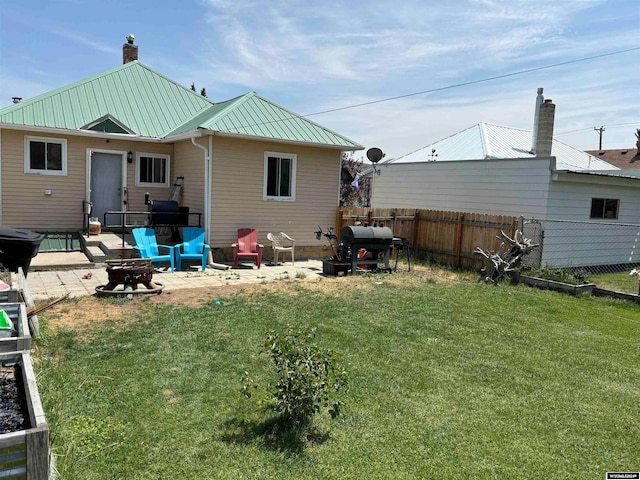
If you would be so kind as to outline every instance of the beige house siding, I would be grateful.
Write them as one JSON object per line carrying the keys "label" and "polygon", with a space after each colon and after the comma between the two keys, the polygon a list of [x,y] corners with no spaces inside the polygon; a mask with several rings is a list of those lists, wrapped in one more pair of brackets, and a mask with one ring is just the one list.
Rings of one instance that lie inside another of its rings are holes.
{"label": "beige house siding", "polygon": [[[204,184],[205,180],[204,169],[204,152],[200,149],[194,146],[190,140],[176,143],[174,148],[176,160],[174,163],[173,176],[174,181],[179,176],[184,177],[182,194],[179,200],[180,205],[189,207],[191,213],[202,213],[201,220],[203,228],[204,226]],[[195,140],[204,147],[208,147],[208,138]],[[191,224],[197,221],[196,217],[192,216],[190,220]]]}
{"label": "beige house siding", "polygon": [[[259,229],[259,240],[267,247],[271,244],[265,239],[268,232],[284,231],[296,239],[296,246],[320,246],[323,242],[316,240],[314,232],[319,226],[334,226],[338,199],[338,179],[340,163],[340,151],[330,149],[217,137],[213,139],[213,165],[211,246],[218,248],[228,247],[237,239],[237,228],[250,227]],[[297,154],[295,202],[267,201],[263,200],[264,165],[264,153],[268,152]]]}
{"label": "beige house siding", "polygon": [[[134,157],[132,164],[127,164],[128,211],[147,212],[147,207],[144,203],[145,194],[149,192],[151,200],[166,200],[170,197],[171,187],[175,179],[175,175],[174,171],[176,162],[174,152],[173,144],[147,143],[135,142],[135,143],[112,141],[108,145],[124,145],[127,151],[132,151]],[[162,154],[170,156],[169,167],[169,187],[136,187],[136,153]]]}
{"label": "beige house siding", "polygon": [[[172,188],[135,187],[136,154],[141,152],[170,155],[170,185],[179,176],[184,177],[184,185],[179,204],[190,208],[190,212],[202,214],[203,228],[205,223],[204,174],[204,152],[193,145],[189,140],[171,144],[134,142],[1,129],[2,205],[2,226],[27,228],[38,231],[82,230],[84,218],[81,202],[86,198],[87,182],[86,174],[88,149],[124,152],[132,151],[134,160],[127,168],[128,211],[145,212],[144,197],[148,191],[152,200],[167,200]],[[269,246],[266,236],[268,232],[284,231],[296,239],[296,246],[318,247],[323,244],[315,238],[314,232],[319,225],[323,227],[334,226],[338,201],[338,179],[340,163],[339,150],[218,137],[213,138],[211,245],[217,248],[228,248],[236,240],[238,227],[251,227],[259,229],[261,242]],[[67,176],[24,174],[24,136],[63,138],[67,140]],[[263,199],[264,169],[264,156],[266,151],[297,155],[295,202],[267,201]],[[200,138],[199,143],[208,148],[208,138]],[[129,223],[142,220],[131,216]],[[44,190],[51,190],[52,195],[45,195]]]}
{"label": "beige house siding", "polygon": [[[86,197],[86,177],[87,149],[131,152],[137,152],[160,153],[170,155],[173,164],[173,145],[112,140],[2,129],[1,134],[1,145],[2,191],[1,202],[3,227],[21,227],[39,231],[72,230],[82,229],[84,219],[82,207],[82,202]],[[67,140],[67,176],[24,174],[24,148],[25,136],[63,138]],[[135,161],[127,166],[128,211],[145,211],[144,194],[148,189],[135,187]],[[154,197],[166,199],[169,194],[170,188],[154,189]],[[45,195],[45,190],[51,190],[52,195]]]}

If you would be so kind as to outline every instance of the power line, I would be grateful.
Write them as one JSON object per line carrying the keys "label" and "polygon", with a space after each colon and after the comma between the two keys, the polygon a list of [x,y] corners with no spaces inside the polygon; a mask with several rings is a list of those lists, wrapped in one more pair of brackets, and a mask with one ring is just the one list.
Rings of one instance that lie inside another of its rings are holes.
{"label": "power line", "polygon": [[442,87],[382,99],[341,107],[304,115],[301,117],[306,117],[328,113],[380,103],[395,100],[456,88],[464,86],[472,85],[529,73],[558,67],[610,56],[626,53],[631,51],[640,50],[640,46],[628,49],[591,56],[587,57],[529,69],[519,71],[467,82],[460,83]]}
{"label": "power line", "polygon": [[[626,126],[639,125],[640,125],[640,120],[635,122],[617,124],[603,125],[603,127],[612,128],[618,128]],[[586,131],[591,130],[592,127],[585,127],[587,128],[583,128],[575,130],[564,132],[559,133],[554,135],[555,137],[567,135]]]}
{"label": "power line", "polygon": [[595,55],[578,59],[537,67],[471,81],[454,84],[407,94],[384,98],[362,103],[349,105],[332,109],[301,115],[291,113],[292,117],[264,122],[238,126],[237,129],[246,128],[274,123],[278,123],[293,118],[303,118],[356,108],[410,97],[452,89],[501,79],[568,65],[621,54],[630,52],[640,50],[640,46],[627,49]]}

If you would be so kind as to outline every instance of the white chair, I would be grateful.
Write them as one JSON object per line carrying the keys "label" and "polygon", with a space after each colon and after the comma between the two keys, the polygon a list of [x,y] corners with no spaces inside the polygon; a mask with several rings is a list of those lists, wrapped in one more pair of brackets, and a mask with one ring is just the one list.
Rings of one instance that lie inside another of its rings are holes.
{"label": "white chair", "polygon": [[272,242],[273,254],[273,261],[276,266],[278,263],[278,257],[280,252],[290,252],[291,254],[292,265],[295,265],[294,260],[294,256],[295,240],[282,231],[278,233],[267,233],[267,239]]}

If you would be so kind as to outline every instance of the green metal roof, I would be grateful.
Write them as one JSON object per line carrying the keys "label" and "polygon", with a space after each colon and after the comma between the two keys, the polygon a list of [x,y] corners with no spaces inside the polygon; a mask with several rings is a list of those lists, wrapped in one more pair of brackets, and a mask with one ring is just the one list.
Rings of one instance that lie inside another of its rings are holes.
{"label": "green metal roof", "polygon": [[196,129],[204,129],[226,134],[305,143],[317,144],[355,149],[362,148],[359,144],[320,125],[296,114],[252,92],[236,98],[211,107],[166,136],[176,135]]}
{"label": "green metal roof", "polygon": [[79,129],[106,115],[110,115],[116,118],[137,134],[144,137],[161,138],[164,132],[169,131],[213,104],[209,100],[161,75],[138,62],[134,61],[73,84],[13,105],[0,110],[0,123],[5,124],[66,129]]}
{"label": "green metal roof", "polygon": [[165,77],[139,62],[134,61],[70,85],[5,108],[0,109],[0,125],[14,125],[73,130],[85,129],[109,118],[139,136],[159,139],[183,135],[202,129],[232,135],[313,144],[353,150],[364,148],[357,143],[296,114],[252,92],[224,102],[215,103]]}

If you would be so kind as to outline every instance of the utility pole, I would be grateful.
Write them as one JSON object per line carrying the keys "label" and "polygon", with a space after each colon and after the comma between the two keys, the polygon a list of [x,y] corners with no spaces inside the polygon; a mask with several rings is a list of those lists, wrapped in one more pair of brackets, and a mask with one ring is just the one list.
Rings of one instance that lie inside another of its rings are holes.
{"label": "utility pole", "polygon": [[594,127],[594,129],[599,135],[599,151],[602,151],[602,139],[603,133],[606,129],[602,126],[600,128]]}

